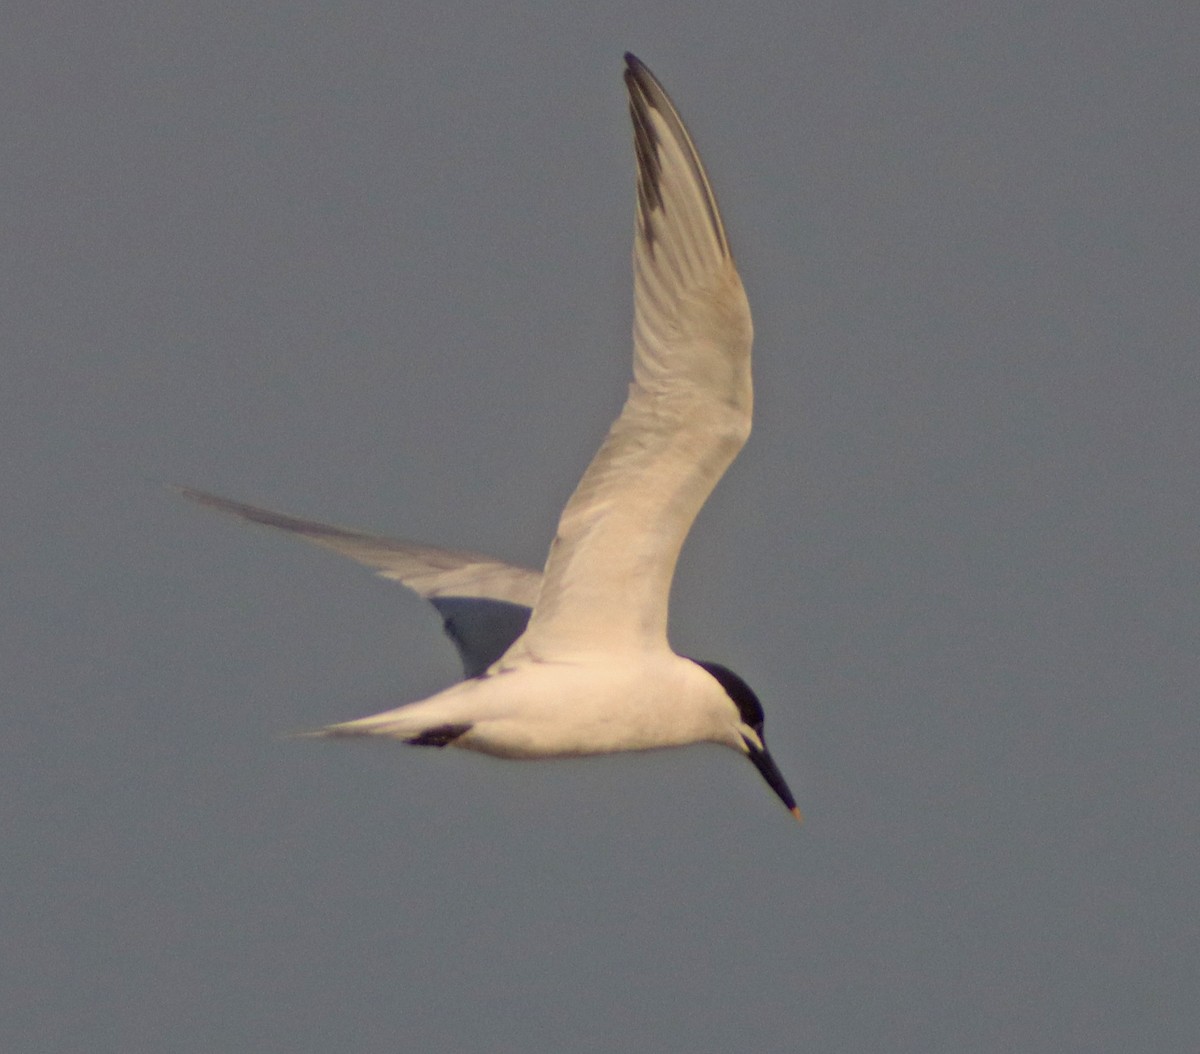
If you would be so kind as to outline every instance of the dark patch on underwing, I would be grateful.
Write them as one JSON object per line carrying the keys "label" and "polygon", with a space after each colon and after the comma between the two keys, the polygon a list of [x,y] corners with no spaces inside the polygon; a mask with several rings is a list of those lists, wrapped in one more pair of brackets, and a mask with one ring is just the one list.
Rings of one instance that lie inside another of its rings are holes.
{"label": "dark patch on underwing", "polygon": [[416,736],[402,741],[407,744],[418,746],[444,747],[474,727],[469,722],[460,724],[446,724],[435,726],[425,730]]}
{"label": "dark patch on underwing", "polygon": [[467,679],[480,676],[498,659],[502,656],[526,628],[532,610],[527,606],[484,597],[438,596],[429,598],[432,604],[442,616],[444,631],[458,650]]}

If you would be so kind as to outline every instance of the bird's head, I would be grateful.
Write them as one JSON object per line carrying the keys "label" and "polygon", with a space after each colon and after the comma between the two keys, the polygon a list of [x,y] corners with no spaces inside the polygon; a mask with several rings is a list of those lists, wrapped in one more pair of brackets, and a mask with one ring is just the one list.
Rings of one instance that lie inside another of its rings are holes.
{"label": "bird's head", "polygon": [[725,742],[748,757],[771,788],[798,820],[803,821],[803,816],[787,784],[766,747],[764,736],[764,715],[762,706],[757,696],[741,677],[720,664],[708,662],[696,663],[717,681],[736,710],[733,727]]}

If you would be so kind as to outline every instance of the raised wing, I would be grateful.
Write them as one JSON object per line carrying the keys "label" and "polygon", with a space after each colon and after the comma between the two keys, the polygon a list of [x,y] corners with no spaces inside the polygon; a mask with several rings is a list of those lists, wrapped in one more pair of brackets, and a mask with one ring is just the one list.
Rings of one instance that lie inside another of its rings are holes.
{"label": "raised wing", "polygon": [[626,76],[637,161],[637,205],[634,250],[634,379],[623,409],[562,513],[528,629],[503,661],[563,658],[590,651],[641,650],[666,646],[669,592],[679,552],[697,513],[749,435],[752,412],[750,312],[707,176],[685,126],[660,84],[637,58],[626,54]]}
{"label": "raised wing", "polygon": [[507,564],[480,554],[428,546],[302,519],[181,486],[176,490],[188,499],[251,522],[283,530],[375,569],[380,576],[396,581],[430,601],[442,616],[444,629],[457,648],[467,677],[477,676],[503,654],[524,629],[540,585],[541,573],[531,569]]}

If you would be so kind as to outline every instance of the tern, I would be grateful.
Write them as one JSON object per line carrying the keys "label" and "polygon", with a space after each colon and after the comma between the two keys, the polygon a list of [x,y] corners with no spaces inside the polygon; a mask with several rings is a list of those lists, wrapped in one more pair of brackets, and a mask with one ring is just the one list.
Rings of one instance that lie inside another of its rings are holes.
{"label": "tern", "polygon": [[308,733],[325,737],[388,737],[410,745],[460,748],[508,759],[560,758],[716,743],[747,757],[797,820],[802,813],[766,746],[762,703],[739,676],[720,664],[681,657],[670,648],[667,635],[669,593],[680,549],[702,505],[748,438],[752,420],[751,316],[716,201],[693,140],[662,86],[640,59],[626,53],[624,75],[633,127],[637,169],[634,249],[633,381],[623,408],[566,505],[542,573],[475,553],[423,545],[301,519],[185,487],[177,490],[191,500],[256,523],[278,528],[365,564],[433,602],[462,660],[465,679],[421,701]]}

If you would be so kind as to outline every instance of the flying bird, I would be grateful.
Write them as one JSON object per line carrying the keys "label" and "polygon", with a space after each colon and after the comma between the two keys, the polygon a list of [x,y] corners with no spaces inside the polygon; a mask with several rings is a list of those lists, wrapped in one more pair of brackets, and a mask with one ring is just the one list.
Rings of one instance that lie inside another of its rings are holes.
{"label": "flying bird", "polygon": [[637,177],[634,271],[633,378],[625,404],[563,510],[542,573],[478,554],[412,543],[297,518],[189,488],[178,488],[185,497],[252,522],[278,528],[360,562],[428,599],[438,611],[463,663],[465,679],[428,698],[310,733],[322,737],[388,737],[410,745],[460,748],[509,759],[557,758],[717,743],[749,759],[790,812],[803,817],[766,744],[761,701],[740,677],[720,664],[682,657],[670,649],[667,634],[669,592],[681,547],[702,505],[748,438],[752,420],[751,315],[712,189],[690,134],[660,83],[641,61],[627,53],[624,77],[634,131]]}

